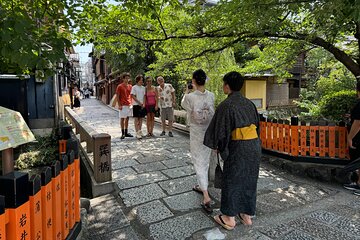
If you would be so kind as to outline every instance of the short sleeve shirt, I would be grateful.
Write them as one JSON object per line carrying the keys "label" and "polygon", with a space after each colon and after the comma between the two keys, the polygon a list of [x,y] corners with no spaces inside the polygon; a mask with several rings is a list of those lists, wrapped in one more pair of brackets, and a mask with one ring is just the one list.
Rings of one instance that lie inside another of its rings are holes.
{"label": "short sleeve shirt", "polygon": [[[133,87],[132,86],[131,95],[135,95],[136,99],[141,102],[142,105],[143,103],[145,92],[145,87],[143,86],[135,85]],[[134,105],[139,105],[134,99],[133,104]]]}
{"label": "short sleeve shirt", "polygon": [[126,84],[122,83],[117,86],[116,93],[120,101],[120,104],[123,106],[130,106],[131,104],[131,94],[132,86],[130,84],[124,85]]}
{"label": "short sleeve shirt", "polygon": [[[355,106],[351,111],[351,125],[354,121],[355,120],[360,120],[360,100],[358,100],[357,104]],[[360,130],[355,136],[353,139],[353,145],[355,146],[359,146],[360,144]]]}
{"label": "short sleeve shirt", "polygon": [[173,104],[172,99],[172,95],[171,93],[175,92],[175,90],[171,84],[164,83],[164,89],[163,89],[159,86],[157,86],[157,88],[158,94],[160,98],[159,101],[160,107],[163,108],[172,107]]}

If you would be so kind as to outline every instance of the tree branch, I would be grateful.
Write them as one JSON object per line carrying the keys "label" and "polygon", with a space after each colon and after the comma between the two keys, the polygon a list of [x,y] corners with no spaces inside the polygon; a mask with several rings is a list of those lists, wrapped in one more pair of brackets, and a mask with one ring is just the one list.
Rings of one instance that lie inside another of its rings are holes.
{"label": "tree branch", "polygon": [[221,31],[225,29],[219,29],[208,33],[204,32],[196,33],[192,35],[182,35],[178,36],[174,35],[167,35],[162,38],[149,38],[149,39],[141,37],[133,33],[134,32],[118,30],[110,31],[105,32],[105,37],[124,35],[126,35],[140,41],[147,42],[159,42],[166,41],[172,39],[192,39],[213,38],[224,38],[240,36],[245,34],[249,34],[250,32],[235,33],[233,32],[226,34],[219,34],[220,30]]}
{"label": "tree branch", "polygon": [[207,49],[201,52],[190,57],[185,58],[177,60],[177,62],[185,61],[187,60],[191,60],[205,55],[209,53],[215,53],[223,50],[234,45],[235,44],[243,40],[243,38],[238,38],[218,48],[212,49],[214,48]]}
{"label": "tree branch", "polygon": [[280,35],[282,34],[271,34],[271,33],[267,35],[270,37],[284,38],[286,39],[301,40],[306,41],[315,45],[323,48],[329,52],[332,53],[335,58],[345,65],[346,68],[356,76],[360,76],[360,66],[347,54],[343,51],[338,48],[334,45],[320,37],[312,37],[312,39],[309,35],[303,34],[296,34],[292,35],[288,34]]}
{"label": "tree branch", "polygon": [[357,60],[357,62],[360,66],[360,22],[358,21],[356,21],[355,24],[355,32],[354,36],[358,41],[358,55],[359,53]]}

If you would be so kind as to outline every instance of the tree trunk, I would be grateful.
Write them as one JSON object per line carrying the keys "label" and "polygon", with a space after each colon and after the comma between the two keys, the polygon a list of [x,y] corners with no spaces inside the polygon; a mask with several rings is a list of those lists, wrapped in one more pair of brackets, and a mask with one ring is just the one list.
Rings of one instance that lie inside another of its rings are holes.
{"label": "tree trunk", "polygon": [[318,46],[322,47],[326,50],[333,54],[335,58],[339,61],[356,77],[360,77],[360,65],[355,61],[347,54],[343,51],[336,47],[332,44],[319,37],[313,38],[315,39],[310,40],[310,42]]}

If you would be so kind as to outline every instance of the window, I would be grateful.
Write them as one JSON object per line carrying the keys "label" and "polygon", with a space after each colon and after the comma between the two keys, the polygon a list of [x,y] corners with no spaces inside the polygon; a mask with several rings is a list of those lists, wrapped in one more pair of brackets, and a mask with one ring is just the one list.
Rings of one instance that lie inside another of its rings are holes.
{"label": "window", "polygon": [[260,109],[263,108],[263,103],[262,105],[263,99],[261,98],[257,98],[259,99],[249,99],[255,104],[256,108]]}

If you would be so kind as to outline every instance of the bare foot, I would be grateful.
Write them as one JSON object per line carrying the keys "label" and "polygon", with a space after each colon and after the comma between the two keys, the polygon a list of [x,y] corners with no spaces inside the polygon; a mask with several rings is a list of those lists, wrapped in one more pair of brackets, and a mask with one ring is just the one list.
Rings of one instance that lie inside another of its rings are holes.
{"label": "bare foot", "polygon": [[240,222],[244,225],[248,226],[252,225],[252,221],[250,216],[246,214],[241,213],[238,215],[240,219]]}

